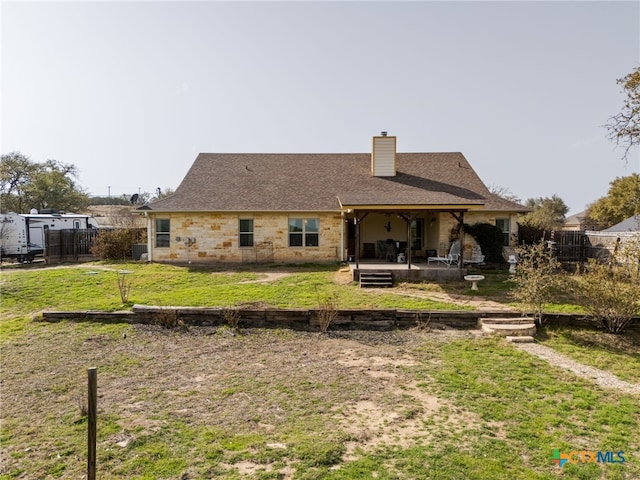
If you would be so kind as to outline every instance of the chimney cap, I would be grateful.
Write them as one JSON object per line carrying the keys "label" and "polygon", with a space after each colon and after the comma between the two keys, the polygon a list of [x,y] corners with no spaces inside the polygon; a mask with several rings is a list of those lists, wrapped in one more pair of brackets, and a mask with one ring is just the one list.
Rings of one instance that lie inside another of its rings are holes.
{"label": "chimney cap", "polygon": [[386,131],[381,131],[381,136],[387,136],[388,132]]}

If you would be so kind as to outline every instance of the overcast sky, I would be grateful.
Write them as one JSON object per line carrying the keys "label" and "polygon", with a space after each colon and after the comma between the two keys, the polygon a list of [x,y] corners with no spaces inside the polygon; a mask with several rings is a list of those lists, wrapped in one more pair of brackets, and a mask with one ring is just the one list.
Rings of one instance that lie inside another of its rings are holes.
{"label": "overcast sky", "polygon": [[522,199],[559,195],[574,214],[607,192],[611,180],[640,171],[640,155],[636,147],[626,164],[621,158],[623,151],[608,140],[604,123],[622,108],[624,97],[616,81],[640,65],[640,2],[135,2],[1,2],[2,105],[1,153],[19,151],[38,163],[52,158],[79,167],[79,184],[91,194],[105,196],[176,188],[199,152],[370,152],[372,136],[384,130],[397,137],[398,152],[461,151],[487,185],[505,188]]}

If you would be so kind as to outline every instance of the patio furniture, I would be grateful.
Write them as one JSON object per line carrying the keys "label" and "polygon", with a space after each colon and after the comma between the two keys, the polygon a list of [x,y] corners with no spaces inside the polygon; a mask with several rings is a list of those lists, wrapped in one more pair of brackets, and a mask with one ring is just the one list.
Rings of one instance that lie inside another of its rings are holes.
{"label": "patio furniture", "polygon": [[386,259],[390,262],[396,262],[396,254],[395,243],[392,239],[388,239],[386,242]]}
{"label": "patio furniture", "polygon": [[373,243],[363,243],[363,251],[362,258],[375,258],[375,244]]}
{"label": "patio furniture", "polygon": [[444,257],[434,256],[436,257],[428,257],[427,259],[428,263],[435,262],[442,263],[450,267],[450,266],[458,263],[460,256],[460,242],[457,240],[452,243],[448,256]]}

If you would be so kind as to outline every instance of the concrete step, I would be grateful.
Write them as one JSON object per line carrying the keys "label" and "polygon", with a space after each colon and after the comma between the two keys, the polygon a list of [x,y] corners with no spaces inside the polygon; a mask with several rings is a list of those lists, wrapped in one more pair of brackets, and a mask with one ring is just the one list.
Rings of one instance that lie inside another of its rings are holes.
{"label": "concrete step", "polygon": [[533,343],[534,341],[534,337],[532,336],[506,336],[507,340],[513,343]]}
{"label": "concrete step", "polygon": [[528,324],[495,324],[491,325],[483,324],[481,328],[483,332],[495,334],[506,337],[509,336],[535,336],[536,331],[536,327],[534,323],[530,323]]}
{"label": "concrete step", "polygon": [[375,281],[377,282],[363,281],[361,279],[360,283],[360,287],[362,288],[381,287],[392,287],[392,282],[387,282]]}
{"label": "concrete step", "polygon": [[527,324],[534,323],[534,319],[529,317],[483,317],[478,319],[478,326],[487,325],[513,324]]}

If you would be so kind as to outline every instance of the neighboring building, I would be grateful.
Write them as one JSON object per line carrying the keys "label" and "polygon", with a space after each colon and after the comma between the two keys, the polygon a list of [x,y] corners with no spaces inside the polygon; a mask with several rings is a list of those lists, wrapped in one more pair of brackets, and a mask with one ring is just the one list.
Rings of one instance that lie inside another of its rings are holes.
{"label": "neighboring building", "polygon": [[137,213],[133,207],[124,205],[92,205],[87,207],[86,212],[91,215],[97,222],[99,228],[104,229],[133,228],[146,228],[147,224]]}
{"label": "neighboring building", "polygon": [[571,231],[576,231],[595,230],[595,225],[589,221],[586,210],[581,212],[577,213],[570,216],[566,219],[562,230]]}
{"label": "neighboring building", "polygon": [[640,215],[636,215],[626,219],[619,223],[601,231],[604,233],[628,233],[626,234],[635,233],[640,233]]}
{"label": "neighboring building", "polygon": [[[505,235],[505,245],[515,245],[517,241],[517,214],[528,211],[525,207],[492,195],[461,153],[396,153],[396,136],[373,136],[372,152],[356,154],[200,154],[174,194],[138,209],[148,218],[148,260],[163,262],[253,262],[257,261],[288,262],[330,262],[356,258],[385,258],[387,245],[413,246],[405,252],[413,257],[449,253],[451,229],[463,223],[489,222],[500,227]],[[470,257],[473,240],[468,235],[463,244],[463,256]]]}
{"label": "neighboring building", "polygon": [[640,239],[640,215],[636,215],[626,219],[619,223],[601,231],[586,231],[586,235],[592,248],[606,249],[612,253],[619,245],[629,242],[633,242],[637,243]]}

